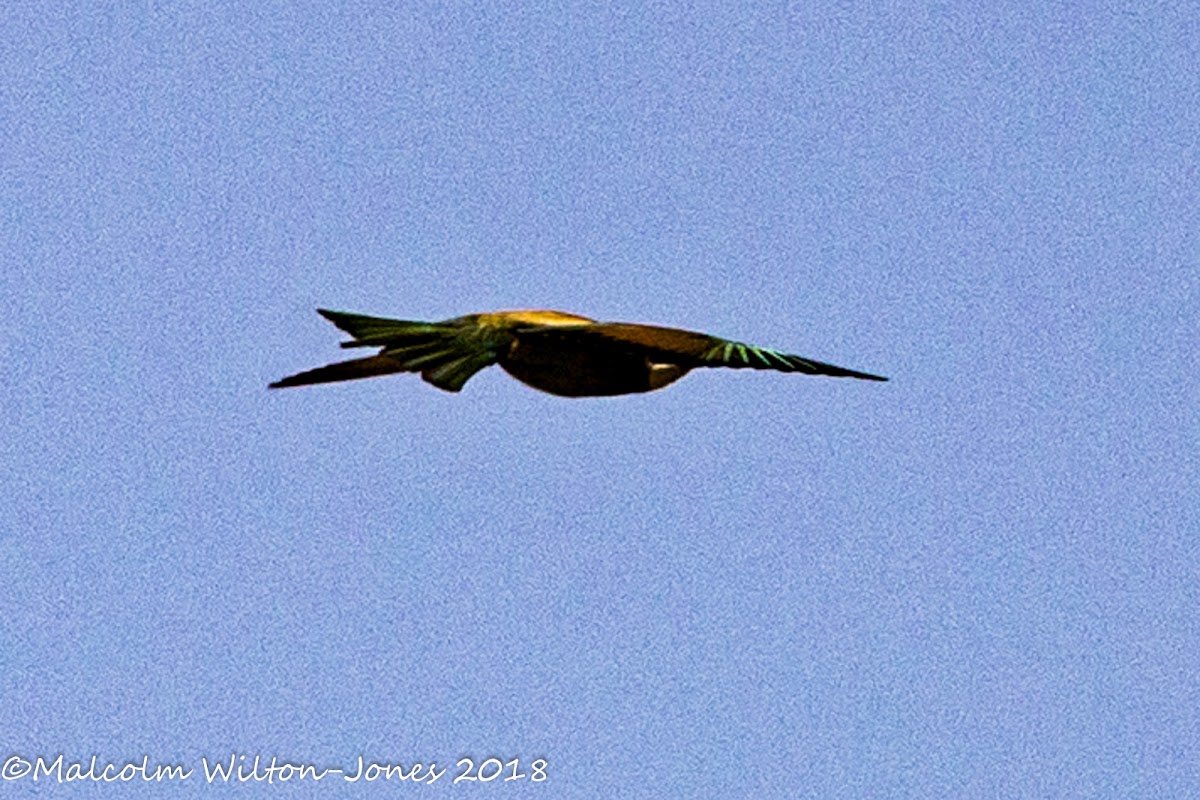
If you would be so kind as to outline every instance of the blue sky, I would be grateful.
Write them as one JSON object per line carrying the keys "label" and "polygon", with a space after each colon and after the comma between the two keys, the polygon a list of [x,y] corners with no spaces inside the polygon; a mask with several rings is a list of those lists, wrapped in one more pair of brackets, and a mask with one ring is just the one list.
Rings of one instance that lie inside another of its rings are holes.
{"label": "blue sky", "polygon": [[[456,4],[188,3],[6,4],[0,9],[0,348],[6,367],[0,380],[0,741],[5,757],[184,764],[245,754],[352,771],[356,759],[452,769],[420,794],[522,797],[1186,797],[1200,790],[1200,555],[1197,551],[1200,15],[1180,4],[884,4]],[[512,307],[551,307],[603,319],[683,326],[890,376],[889,383],[708,370],[653,394],[586,401],[547,397],[489,369],[454,397],[409,376],[268,393],[266,383],[341,355],[316,306],[421,320]],[[451,785],[459,758],[546,759],[548,780]],[[241,787],[245,796],[386,796],[405,787],[331,780]],[[188,797],[210,792],[199,774],[175,788]]]}

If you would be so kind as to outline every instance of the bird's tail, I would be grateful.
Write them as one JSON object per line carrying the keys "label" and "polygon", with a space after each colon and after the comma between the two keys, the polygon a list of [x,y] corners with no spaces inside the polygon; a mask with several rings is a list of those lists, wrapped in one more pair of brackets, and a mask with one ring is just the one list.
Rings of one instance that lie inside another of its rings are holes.
{"label": "bird's tail", "polygon": [[282,388],[314,384],[344,381],[371,377],[405,371],[403,364],[385,355],[378,355],[369,357],[334,363],[289,376],[270,384],[268,388]]}
{"label": "bird's tail", "polygon": [[353,337],[352,341],[342,343],[343,347],[375,346],[384,348],[378,355],[331,364],[291,376],[271,384],[271,388],[277,388],[356,379],[400,372],[420,372],[424,380],[446,391],[457,392],[474,373],[496,362],[496,353],[483,345],[456,321],[434,323],[397,320],[318,309],[320,314]]}

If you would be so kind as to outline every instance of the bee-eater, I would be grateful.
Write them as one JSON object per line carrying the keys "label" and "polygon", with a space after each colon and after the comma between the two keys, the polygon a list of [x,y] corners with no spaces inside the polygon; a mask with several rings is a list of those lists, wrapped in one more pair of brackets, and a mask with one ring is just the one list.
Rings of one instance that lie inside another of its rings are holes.
{"label": "bee-eater", "polygon": [[319,313],[353,338],[341,347],[382,347],[377,355],[335,363],[289,376],[269,385],[275,388],[357,379],[400,372],[420,372],[424,380],[445,391],[458,392],[477,371],[496,363],[518,380],[535,389],[565,397],[606,396],[653,391],[674,382],[693,369],[704,367],[751,368],[883,381],[887,378],[685,330],[641,324],[599,322],[582,316],[551,310],[521,310],[474,314],[437,322],[404,321],[318,309]]}

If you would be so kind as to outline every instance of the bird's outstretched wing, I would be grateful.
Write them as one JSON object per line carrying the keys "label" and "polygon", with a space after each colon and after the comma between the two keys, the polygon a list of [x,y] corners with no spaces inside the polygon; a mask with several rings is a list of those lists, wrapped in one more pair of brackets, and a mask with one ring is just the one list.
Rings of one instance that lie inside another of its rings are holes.
{"label": "bird's outstretched wing", "polygon": [[598,323],[587,327],[561,329],[561,336],[595,337],[615,347],[625,346],[641,350],[652,360],[674,363],[690,368],[714,367],[765,369],[838,377],[849,377],[885,382],[887,378],[769,349],[743,344],[696,332],[659,326],[624,323]]}
{"label": "bird's outstretched wing", "polygon": [[424,380],[446,391],[458,392],[476,372],[497,362],[498,350],[512,341],[502,330],[481,329],[467,317],[435,323],[397,320],[318,309],[318,313],[355,338],[342,343],[342,347],[382,347],[376,356],[334,363],[287,377],[270,385],[276,388],[358,379],[399,372],[420,372]]}

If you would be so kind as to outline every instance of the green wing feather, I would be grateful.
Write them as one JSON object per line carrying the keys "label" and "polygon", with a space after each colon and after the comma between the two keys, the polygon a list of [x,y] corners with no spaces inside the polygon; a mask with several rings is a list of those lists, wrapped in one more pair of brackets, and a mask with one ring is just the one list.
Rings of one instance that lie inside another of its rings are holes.
{"label": "green wing feather", "polygon": [[342,347],[351,348],[356,347],[397,345],[407,341],[415,343],[448,335],[447,323],[432,323],[384,318],[322,309],[317,312],[339,328],[353,337],[353,341],[343,342]]}
{"label": "green wing feather", "polygon": [[765,348],[757,347],[696,332],[657,326],[623,323],[602,323],[580,328],[564,329],[568,335],[601,337],[611,343],[641,349],[649,358],[690,368],[713,367],[764,369],[838,377],[851,377],[868,380],[885,381],[884,377],[848,369],[822,362]]}
{"label": "green wing feather", "polygon": [[486,337],[469,316],[435,323],[390,319],[319,309],[318,313],[355,338],[342,343],[343,347],[382,347],[376,356],[335,363],[287,377],[270,385],[275,388],[357,379],[399,372],[420,372],[424,380],[445,391],[458,392],[476,372],[497,362],[499,348],[507,343],[493,331]]}
{"label": "green wing feather", "polygon": [[715,366],[733,368],[769,369],[784,372],[794,372],[835,377],[850,377],[878,381],[887,381],[884,377],[840,367],[835,365],[777,351],[735,342],[722,341],[709,348],[701,357],[701,366]]}
{"label": "green wing feather", "polygon": [[450,392],[458,392],[469,379],[477,372],[496,362],[496,354],[489,352],[483,352],[464,355],[449,361],[445,361],[434,367],[426,368],[422,374],[423,379],[437,387]]}

